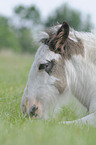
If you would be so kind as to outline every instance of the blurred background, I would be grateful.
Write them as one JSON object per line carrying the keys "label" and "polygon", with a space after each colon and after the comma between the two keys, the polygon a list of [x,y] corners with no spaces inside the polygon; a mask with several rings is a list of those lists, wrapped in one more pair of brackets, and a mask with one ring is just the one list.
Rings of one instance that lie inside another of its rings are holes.
{"label": "blurred background", "polygon": [[35,54],[36,51],[38,47],[36,34],[37,35],[39,31],[51,26],[61,23],[65,20],[68,21],[69,25],[76,30],[89,32],[94,30],[95,32],[96,28],[96,10],[95,12],[96,1],[94,0],[89,1],[85,0],[79,0],[81,1],[73,0],[47,0],[49,1],[41,0],[18,0],[14,1],[12,0],[8,0],[6,3],[6,0],[3,0],[0,4],[0,51],[5,50],[11,50],[12,52],[21,53],[26,53]]}

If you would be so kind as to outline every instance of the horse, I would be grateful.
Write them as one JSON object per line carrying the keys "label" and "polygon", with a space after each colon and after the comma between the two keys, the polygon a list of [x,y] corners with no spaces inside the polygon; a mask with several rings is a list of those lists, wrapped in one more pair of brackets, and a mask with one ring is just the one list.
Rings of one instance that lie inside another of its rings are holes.
{"label": "horse", "polygon": [[80,119],[75,120],[71,121],[62,121],[59,123],[65,123],[69,124],[76,123],[80,123],[82,122],[84,124],[89,123],[87,124],[96,126],[96,35],[92,33],[75,31],[74,29],[70,28],[69,24],[65,21],[60,25],[58,25],[48,29],[44,32],[40,38],[40,47],[39,47],[35,56],[35,59],[32,65],[24,92],[21,103],[21,109],[24,114],[31,116],[34,118],[39,118],[48,119],[49,115],[48,116],[48,112],[51,112],[53,108],[55,108],[58,106],[63,106],[66,98],[70,92],[78,99],[80,103],[84,105],[87,109],[89,113],[90,114]]}

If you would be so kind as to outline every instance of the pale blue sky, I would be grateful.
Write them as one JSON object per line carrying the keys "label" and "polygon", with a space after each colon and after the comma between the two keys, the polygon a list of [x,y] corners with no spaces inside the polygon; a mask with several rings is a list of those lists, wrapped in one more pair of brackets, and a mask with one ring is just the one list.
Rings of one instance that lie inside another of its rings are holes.
{"label": "pale blue sky", "polygon": [[12,10],[15,6],[20,4],[29,5],[35,4],[39,9],[44,17],[45,17],[50,13],[57,7],[67,2],[69,5],[70,3],[70,6],[79,10],[83,13],[86,14],[86,13],[91,15],[93,23],[96,25],[96,0],[3,0],[3,1],[1,0],[0,5],[0,14],[7,15],[7,16],[11,16],[12,14]]}

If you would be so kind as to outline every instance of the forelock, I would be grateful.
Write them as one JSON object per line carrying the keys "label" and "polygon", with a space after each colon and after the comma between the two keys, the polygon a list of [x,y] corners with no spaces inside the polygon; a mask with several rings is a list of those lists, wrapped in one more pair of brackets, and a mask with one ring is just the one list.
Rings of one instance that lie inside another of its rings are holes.
{"label": "forelock", "polygon": [[[58,26],[54,26],[50,28],[45,29],[45,30],[40,32],[39,35],[38,39],[40,40],[38,41],[44,44],[46,44],[46,41],[53,37],[57,32],[58,30],[61,26],[62,25],[56,25]],[[77,42],[78,41],[75,34],[75,30],[74,29],[70,27],[70,33],[69,38]]]}
{"label": "forelock", "polygon": [[46,41],[53,37],[53,35],[55,35],[60,27],[62,26],[60,25],[56,25],[58,26],[54,26],[50,28],[47,28],[44,32],[40,32],[40,37],[39,41],[42,43],[46,44]]}
{"label": "forelock", "polygon": [[35,59],[40,62],[44,62],[49,61],[53,59],[57,60],[58,62],[59,58],[61,58],[61,55],[59,54],[57,54],[52,51],[50,51],[49,46],[46,45],[42,43],[37,52],[35,56]]}

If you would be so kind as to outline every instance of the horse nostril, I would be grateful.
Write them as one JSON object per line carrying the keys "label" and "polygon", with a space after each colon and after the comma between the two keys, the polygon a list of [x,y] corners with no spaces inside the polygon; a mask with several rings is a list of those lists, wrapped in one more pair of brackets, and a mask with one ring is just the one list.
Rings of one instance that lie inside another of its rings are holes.
{"label": "horse nostril", "polygon": [[37,113],[36,115],[36,110],[38,110],[38,106],[37,108],[35,104],[30,108],[29,112],[30,116],[34,116],[37,117],[38,115]]}

